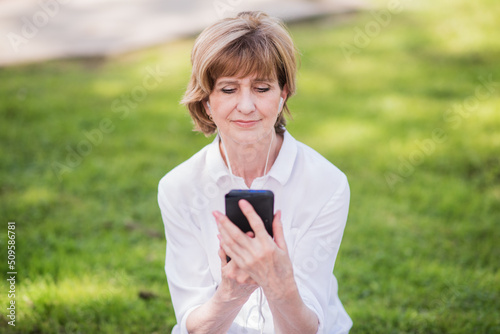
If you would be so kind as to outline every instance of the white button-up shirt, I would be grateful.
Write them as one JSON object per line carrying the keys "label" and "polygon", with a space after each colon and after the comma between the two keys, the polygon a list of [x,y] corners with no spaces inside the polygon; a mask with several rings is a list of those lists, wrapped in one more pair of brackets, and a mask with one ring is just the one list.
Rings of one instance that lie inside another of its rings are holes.
{"label": "white button-up shirt", "polygon": [[[348,332],[353,324],[338,298],[338,286],[333,270],[347,219],[350,193],[346,176],[336,167],[315,151],[294,139],[289,133],[285,132],[282,146],[275,162],[267,175],[254,180],[251,189],[267,189],[273,191],[275,196],[274,208],[281,211],[285,239],[293,266],[295,280],[304,303],[315,312],[319,320],[319,333],[338,334]],[[159,183],[158,199],[165,228],[167,242],[165,269],[177,323],[172,333],[186,333],[186,319],[191,312],[211,298],[221,281],[221,262],[218,255],[219,245],[217,225],[212,215],[213,210],[225,211],[224,195],[232,189],[248,189],[242,177],[232,177],[222,158],[218,138],[164,176]],[[262,323],[259,319],[259,290],[258,288],[244,305],[227,333],[260,333]],[[272,314],[264,297],[262,312],[265,319],[263,333],[274,333]]]}

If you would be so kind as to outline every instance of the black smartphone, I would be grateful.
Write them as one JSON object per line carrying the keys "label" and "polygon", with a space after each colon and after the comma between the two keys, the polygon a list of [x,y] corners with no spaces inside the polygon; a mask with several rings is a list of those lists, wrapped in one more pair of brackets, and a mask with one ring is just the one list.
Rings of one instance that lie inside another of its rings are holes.
{"label": "black smartphone", "polygon": [[242,212],[238,204],[240,199],[244,199],[248,201],[262,220],[267,231],[272,238],[273,236],[272,225],[274,214],[274,195],[272,191],[268,190],[232,190],[225,195],[225,202],[226,216],[245,233],[252,230],[246,217]]}

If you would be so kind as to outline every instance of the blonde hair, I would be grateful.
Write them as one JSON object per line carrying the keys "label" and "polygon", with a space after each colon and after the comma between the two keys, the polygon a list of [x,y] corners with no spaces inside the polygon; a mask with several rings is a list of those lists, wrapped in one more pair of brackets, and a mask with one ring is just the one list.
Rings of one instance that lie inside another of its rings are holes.
{"label": "blonde hair", "polygon": [[[245,77],[249,75],[256,75],[261,78],[276,78],[281,89],[286,85],[288,92],[287,98],[294,94],[296,88],[295,79],[297,66],[296,61],[296,50],[292,40],[284,25],[279,19],[273,18],[262,12],[241,12],[234,18],[223,19],[205,29],[196,40],[191,54],[192,70],[191,78],[181,103],[187,107],[194,124],[194,130],[203,132],[207,136],[215,132],[216,126],[206,113],[203,104],[213,90],[216,81],[219,77],[234,76]],[[277,133],[283,133],[286,121],[282,111],[276,121],[275,128]],[[291,115],[285,100],[283,110],[289,115]]]}

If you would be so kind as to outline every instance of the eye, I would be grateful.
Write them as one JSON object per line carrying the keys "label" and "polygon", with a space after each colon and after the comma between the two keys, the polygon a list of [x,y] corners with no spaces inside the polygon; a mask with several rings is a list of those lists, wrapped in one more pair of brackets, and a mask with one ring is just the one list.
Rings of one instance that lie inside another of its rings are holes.
{"label": "eye", "polygon": [[257,87],[256,89],[259,93],[263,93],[268,91],[271,89],[268,87]]}
{"label": "eye", "polygon": [[221,89],[222,92],[226,94],[231,94],[235,92],[235,89],[229,88],[225,88]]}

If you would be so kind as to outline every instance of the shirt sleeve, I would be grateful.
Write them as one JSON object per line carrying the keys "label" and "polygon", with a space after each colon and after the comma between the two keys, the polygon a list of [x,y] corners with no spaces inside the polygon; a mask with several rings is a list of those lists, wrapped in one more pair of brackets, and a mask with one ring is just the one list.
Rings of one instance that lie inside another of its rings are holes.
{"label": "shirt sleeve", "polygon": [[158,201],[165,229],[166,241],[167,239],[166,250],[165,270],[172,302],[180,333],[187,333],[186,326],[186,319],[192,311],[209,300],[215,291],[216,286],[209,269],[208,259],[201,240],[201,231],[194,224],[190,218],[190,209],[184,203],[177,203],[176,198],[167,195],[166,186],[160,182],[158,194]]}
{"label": "shirt sleeve", "polygon": [[[339,249],[346,223],[349,207],[350,191],[346,176],[343,174],[336,191],[321,209],[319,213],[305,231],[302,231],[296,242],[293,261],[295,278],[301,296],[305,304],[317,314],[319,322],[318,334],[325,332],[325,321],[336,321],[330,318],[344,311],[337,294],[337,282],[333,274],[334,265]],[[338,307],[332,305],[332,295],[338,302]],[[332,306],[336,308],[342,308],[337,310],[331,310]]]}

